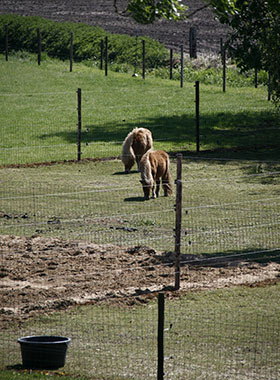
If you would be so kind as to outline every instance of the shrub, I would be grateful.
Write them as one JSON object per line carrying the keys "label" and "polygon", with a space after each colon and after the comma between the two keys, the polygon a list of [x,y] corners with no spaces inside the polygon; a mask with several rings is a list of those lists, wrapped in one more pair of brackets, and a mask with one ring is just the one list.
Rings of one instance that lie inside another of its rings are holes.
{"label": "shrub", "polygon": [[146,45],[146,68],[157,67],[163,65],[166,60],[168,52],[162,44],[147,37],[142,38],[138,37],[138,48],[136,52],[136,38],[125,35],[111,34],[99,27],[95,27],[80,23],[51,21],[40,17],[34,17],[15,15],[0,15],[0,51],[5,51],[5,25],[8,25],[8,30],[9,50],[25,50],[32,53],[37,52],[37,28],[40,28],[42,51],[52,57],[56,57],[62,59],[69,59],[70,41],[70,33],[73,32],[73,58],[77,61],[90,60],[88,59],[96,60],[100,59],[100,46],[101,40],[108,36],[108,58],[110,63],[124,64],[123,63],[134,65],[136,59],[140,60],[142,47],[140,43],[141,39],[145,39]]}

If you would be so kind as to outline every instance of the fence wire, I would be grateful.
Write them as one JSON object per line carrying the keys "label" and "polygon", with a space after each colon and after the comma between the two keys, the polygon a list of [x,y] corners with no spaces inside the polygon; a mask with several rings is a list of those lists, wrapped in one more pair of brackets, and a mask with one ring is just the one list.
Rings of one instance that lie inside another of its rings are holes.
{"label": "fence wire", "polygon": [[[243,378],[260,380],[264,379],[277,380],[280,374],[279,369],[280,360],[279,351],[279,316],[263,315],[252,306],[243,311],[237,310],[219,309],[218,303],[210,305],[200,304],[201,310],[194,306],[195,297],[183,297],[179,299],[166,299],[164,334],[164,379],[223,379],[228,378],[235,380]],[[2,331],[1,365],[21,363],[21,355],[17,341],[18,337],[45,335],[71,337],[63,373],[107,378],[111,377],[140,380],[157,378],[157,327],[158,315],[156,302],[151,302],[146,306],[123,306],[95,305],[71,309],[64,313],[44,314],[39,318],[34,318],[31,322],[23,324],[17,329]],[[131,304],[136,300],[130,297]]]}
{"label": "fence wire", "polygon": [[[14,368],[21,360],[17,339],[21,336],[36,335],[59,335],[72,337],[64,372],[76,375],[144,380],[157,377],[157,304],[154,297],[158,292],[171,290],[174,283],[174,256],[175,196],[144,201],[139,172],[134,171],[126,176],[120,159],[108,160],[108,156],[117,157],[122,153],[120,136],[124,136],[129,126],[144,125],[149,115],[140,105],[138,115],[130,112],[126,93],[119,95],[122,105],[100,104],[89,91],[85,103],[82,149],[83,157],[106,158],[97,162],[31,167],[2,167],[0,179],[1,291],[1,345],[0,365]],[[209,287],[218,287],[220,272],[214,273],[216,265],[226,270],[228,262],[262,262],[274,264],[273,280],[279,277],[280,230],[279,163],[239,161],[183,157],[182,177],[183,190],[181,236],[181,275],[183,292],[192,286],[190,272],[202,268],[213,273]],[[238,305],[225,310],[210,305],[207,300],[199,311],[190,300],[178,294],[178,298],[171,296],[166,302],[165,331],[165,379],[255,379],[279,380],[279,308],[275,302],[273,316],[260,308],[256,302],[248,312]],[[9,125],[3,124],[1,146],[1,166],[76,159],[77,145],[76,93],[67,94],[50,94],[33,103],[26,93],[23,107],[30,118],[22,117],[18,109],[12,112],[14,105],[7,97],[3,113],[8,112]],[[56,118],[49,117],[46,105],[57,108]],[[176,163],[171,159],[171,175],[174,183],[176,176]],[[160,104],[153,104],[161,116],[166,99]],[[104,137],[103,124],[111,131]],[[105,116],[97,112],[101,106]],[[154,142],[158,147],[164,140]],[[14,144],[15,136],[22,136]]]}

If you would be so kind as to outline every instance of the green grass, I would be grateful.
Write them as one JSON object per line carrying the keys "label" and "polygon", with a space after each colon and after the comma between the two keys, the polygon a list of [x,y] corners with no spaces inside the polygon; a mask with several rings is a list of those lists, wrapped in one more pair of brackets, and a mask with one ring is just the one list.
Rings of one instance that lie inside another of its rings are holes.
{"label": "green grass", "polygon": [[[202,254],[207,257],[238,255],[245,260],[279,260],[279,158],[280,122],[272,104],[267,102],[265,87],[229,87],[224,95],[220,87],[201,85],[201,154],[196,154],[194,98],[194,84],[186,81],[182,90],[178,82],[147,77],[146,81],[110,71],[108,78],[97,69],[76,63],[71,74],[67,63],[46,60],[38,67],[35,60],[12,58],[7,62],[0,56],[1,147],[0,152],[0,234],[51,236],[128,246],[145,245],[164,251],[174,250],[174,196],[144,202],[137,171],[125,176],[120,160],[74,163],[22,168],[4,167],[10,164],[76,159],[77,88],[82,88],[83,158],[119,156],[123,139],[134,126],[143,126],[152,129],[156,147],[169,151],[172,155],[179,151],[183,152],[183,196],[182,253]],[[4,343],[3,362],[11,369],[0,371],[0,379],[68,378],[64,376],[96,376],[103,379],[146,379],[156,371],[156,340],[157,304],[153,302],[144,307],[122,308],[89,306],[38,318],[0,333]],[[208,292],[197,292],[167,303],[166,328],[173,327],[166,332],[166,374],[171,377],[195,380],[207,372],[214,379],[217,374],[232,373],[230,379],[248,378],[255,371],[265,378],[272,374],[279,378],[279,361],[276,354],[279,341],[279,285],[260,288],[238,288]],[[69,335],[72,339],[66,368],[55,374],[17,372],[20,356],[17,340],[19,335],[42,332]],[[172,158],[171,166],[172,178],[176,178],[176,164]],[[83,341],[89,339],[85,348]]]}
{"label": "green grass", "polygon": [[[165,373],[168,378],[185,378],[195,380],[202,373],[207,371],[209,379],[215,379],[219,376],[232,379],[249,378],[256,371],[258,379],[263,378],[271,379],[279,376],[279,357],[277,357],[279,340],[279,298],[280,286],[280,285],[253,288],[237,287],[230,289],[190,293],[173,300],[165,299]],[[58,372],[70,375],[88,376],[92,379],[146,379],[156,375],[157,359],[157,302],[151,301],[145,306],[124,307],[108,306],[83,306],[64,312],[41,316],[21,325],[20,331],[14,328],[1,333],[1,338],[10,342],[6,356],[10,370],[4,373],[12,374],[16,368],[20,369],[20,352],[16,342],[18,335],[37,334],[63,334],[71,337],[71,343],[68,349],[66,366]],[[26,378],[23,373],[18,378]],[[56,373],[49,370],[49,374]],[[31,379],[39,375],[35,374]]]}
{"label": "green grass", "polygon": [[[134,78],[129,75],[112,72],[106,77],[99,69],[76,63],[71,74],[67,62],[46,59],[39,67],[33,57],[23,55],[22,59],[12,56],[7,63],[1,55],[0,64],[1,141],[0,164],[11,164],[76,159],[77,155],[77,89],[82,88],[82,157],[102,157],[119,156],[121,143],[129,131],[136,126],[151,128],[155,142],[155,147],[175,152],[180,150],[195,153],[196,147],[194,84],[186,78],[183,89],[178,81],[165,80],[147,76],[145,80],[140,77]],[[201,154],[212,154],[234,158],[249,158],[278,159],[278,148],[280,140],[280,126],[279,119],[272,104],[267,101],[266,87],[228,87],[227,92],[223,94],[221,87],[200,84],[200,144]]]}
{"label": "green grass", "polygon": [[[0,379],[3,380],[16,380],[20,379],[25,380],[31,380],[35,379],[46,380],[62,380],[60,379],[67,380],[88,380],[88,378],[84,377],[69,376],[65,375],[63,371],[57,371],[57,373],[53,373],[53,371],[50,372],[46,371],[22,370],[11,369],[7,370],[0,370]],[[100,379],[95,379],[98,380],[102,380]]]}
{"label": "green grass", "polygon": [[[133,171],[128,175],[124,175],[123,166],[120,160],[105,161],[35,167],[0,169],[2,184],[0,191],[0,233],[27,236],[38,235],[91,241],[98,244],[114,244],[131,247],[138,244],[150,246],[157,250],[166,251],[174,249],[174,238],[175,214],[174,209],[175,193],[170,197],[161,196],[155,200],[144,201],[139,172]],[[182,253],[223,255],[259,251],[279,248],[279,164],[250,161],[205,160],[201,159],[185,158],[183,162],[183,180]],[[171,159],[171,174],[173,183],[176,176],[176,161]]]}

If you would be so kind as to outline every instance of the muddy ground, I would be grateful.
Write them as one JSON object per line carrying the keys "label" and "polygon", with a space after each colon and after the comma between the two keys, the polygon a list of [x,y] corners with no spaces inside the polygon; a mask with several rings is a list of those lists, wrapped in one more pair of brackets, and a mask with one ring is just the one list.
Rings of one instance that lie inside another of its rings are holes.
{"label": "muddy ground", "polygon": [[259,286],[280,281],[280,264],[275,263],[259,264],[252,262],[225,262],[218,265],[211,262],[206,265],[198,265],[197,257],[186,255],[182,258],[189,264],[182,265],[181,286],[180,291],[173,291],[174,279],[174,269],[172,265],[173,259],[172,254],[159,252],[147,247],[135,247],[127,249],[116,246],[101,246],[90,243],[74,241],[64,241],[53,238],[44,238],[36,236],[30,238],[10,236],[0,236],[0,300],[0,322],[1,326],[16,322],[20,323],[39,313],[49,313],[53,311],[62,310],[81,304],[106,302],[129,305],[146,302],[157,295],[158,291],[165,290],[169,297],[177,296],[188,291],[222,288],[244,284],[251,286]]}
{"label": "muddy ground", "polygon": [[99,26],[112,33],[128,34],[135,37],[137,32],[141,36],[148,36],[163,43],[166,47],[180,50],[180,46],[184,44],[184,50],[188,53],[189,45],[189,33],[190,27],[195,27],[197,31],[197,49],[198,53],[218,53],[220,49],[220,38],[225,39],[228,29],[217,20],[210,9],[205,9],[197,13],[193,14],[196,10],[200,8],[205,4],[203,0],[184,0],[183,3],[188,4],[190,17],[182,22],[174,22],[164,20],[158,21],[151,25],[144,25],[138,24],[129,18],[120,15],[121,11],[125,8],[126,0],[118,0],[118,4],[119,14],[114,11],[113,0],[35,0],[1,0],[0,5],[0,14],[5,14],[14,13],[29,16],[38,16],[43,17],[57,21],[67,21],[80,22],[95,26]]}

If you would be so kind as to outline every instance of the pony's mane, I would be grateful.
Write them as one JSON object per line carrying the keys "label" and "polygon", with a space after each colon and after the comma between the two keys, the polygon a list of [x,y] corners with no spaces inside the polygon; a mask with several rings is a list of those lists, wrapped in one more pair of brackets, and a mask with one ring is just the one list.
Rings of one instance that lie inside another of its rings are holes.
{"label": "pony's mane", "polygon": [[153,180],[151,168],[151,164],[149,158],[150,153],[154,151],[151,149],[147,151],[143,156],[140,163],[141,175],[141,179],[147,184],[152,184],[153,182]]}
{"label": "pony's mane", "polygon": [[[145,128],[140,128],[136,127],[128,134],[123,143],[122,148],[122,155],[121,159],[125,166],[130,164],[133,165],[136,159],[136,154],[142,156],[145,151],[152,148],[153,141],[151,132]],[[136,147],[136,152],[134,151]]]}

